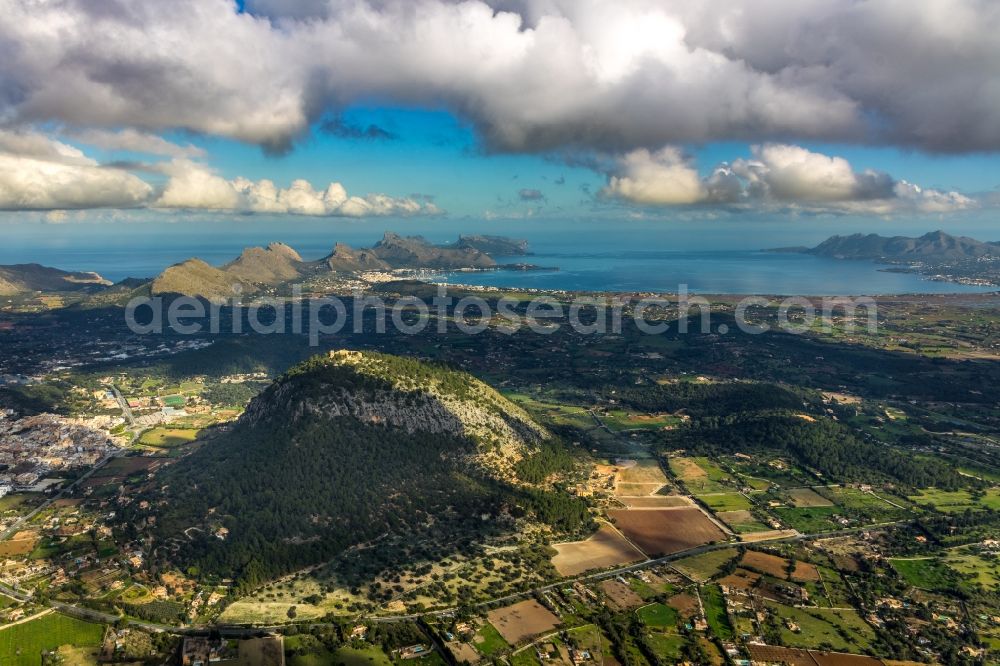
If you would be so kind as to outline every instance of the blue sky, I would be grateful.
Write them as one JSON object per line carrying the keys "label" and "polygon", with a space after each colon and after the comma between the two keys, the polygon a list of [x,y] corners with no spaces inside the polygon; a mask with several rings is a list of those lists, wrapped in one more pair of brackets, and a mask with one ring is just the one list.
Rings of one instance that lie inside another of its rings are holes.
{"label": "blue sky", "polygon": [[[283,188],[301,177],[319,187],[333,181],[340,182],[351,192],[366,193],[382,192],[401,197],[413,194],[431,195],[450,217],[479,219],[519,217],[530,212],[537,217],[620,217],[629,211],[596,195],[607,182],[606,175],[556,155],[490,151],[482,146],[473,127],[444,109],[431,110],[385,106],[359,106],[346,109],[337,115],[342,124],[362,133],[372,127],[384,130],[386,136],[343,136],[324,129],[319,122],[286,153],[266,153],[260,147],[235,140],[176,131],[163,133],[164,138],[180,145],[192,144],[205,150],[205,161],[226,178],[270,179]],[[931,188],[977,193],[995,190],[1000,183],[995,153],[944,155],[907,149],[810,142],[797,144],[817,153],[844,157],[858,170],[872,169]],[[701,175],[707,177],[717,165],[752,155],[750,142],[727,142],[683,145]],[[143,153],[96,148],[78,140],[67,140],[103,163],[148,159]],[[544,199],[522,201],[521,190],[538,190]],[[163,176],[151,175],[151,182],[163,182]],[[980,215],[971,215],[973,223]]]}
{"label": "blue sky", "polygon": [[173,0],[170,4],[122,0],[123,13],[101,12],[100,3],[71,0],[34,6],[15,4],[5,22],[5,59],[0,65],[0,224],[75,223],[201,224],[208,220],[310,226],[305,216],[332,223],[368,219],[372,226],[517,226],[521,221],[566,226],[582,220],[613,225],[625,220],[675,225],[800,226],[831,231],[863,227],[904,230],[942,228],[990,237],[1000,195],[999,11],[986,11],[978,0],[951,0],[946,22],[929,3],[893,9],[892,3],[845,3],[835,0],[754,5],[754,12],[728,0],[653,4],[645,0],[422,0],[418,5],[402,0]]}

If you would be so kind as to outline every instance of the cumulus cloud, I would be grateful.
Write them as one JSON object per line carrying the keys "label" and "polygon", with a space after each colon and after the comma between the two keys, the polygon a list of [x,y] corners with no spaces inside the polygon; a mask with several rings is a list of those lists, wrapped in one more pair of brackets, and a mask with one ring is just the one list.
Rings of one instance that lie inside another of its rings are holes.
{"label": "cumulus cloud", "polygon": [[677,147],[666,147],[654,153],[642,148],[627,154],[619,160],[618,175],[611,174],[604,194],[641,204],[654,205],[672,205],[697,203],[707,200],[707,190],[696,169]]}
{"label": "cumulus cloud", "polygon": [[35,133],[0,131],[0,210],[42,210],[138,206],[145,202],[153,191],[152,187],[139,178],[124,170],[105,167],[88,158],[78,149]]}
{"label": "cumulus cloud", "polygon": [[846,159],[814,152],[799,146],[783,144],[753,145],[751,157],[720,165],[706,178],[701,177],[694,162],[678,148],[669,146],[655,152],[639,149],[620,157],[608,171],[608,182],[601,195],[637,204],[656,206],[695,204],[715,204],[737,206],[792,207],[815,211],[890,214],[898,212],[944,213],[976,207],[978,203],[973,199],[957,192],[926,189],[905,181],[896,181],[888,174],[871,170],[857,172]]}
{"label": "cumulus cloud", "polygon": [[437,215],[443,212],[431,201],[412,197],[396,198],[381,193],[364,196],[350,196],[341,183],[330,183],[324,190],[316,190],[307,180],[294,180],[288,188],[280,188],[268,179],[253,181],[243,178],[227,180],[202,164],[186,160],[175,160],[163,168],[169,179],[161,195],[153,204],[156,208],[172,208],[237,211],[237,212],[349,217]]}
{"label": "cumulus cloud", "polygon": [[[204,163],[182,157],[167,161],[132,165],[133,169],[160,174],[167,179],[159,191],[125,167],[101,165],[77,148],[36,132],[0,130],[0,210],[33,210],[54,211],[46,219],[53,221],[66,220],[66,209],[119,208],[147,207],[344,217],[436,215],[444,212],[425,195],[397,198],[382,194],[350,197],[341,183],[332,183],[322,191],[316,191],[307,180],[296,180],[287,188],[279,188],[270,180],[251,181],[244,178],[229,180],[219,175]],[[150,138],[125,134],[110,136],[110,142],[138,140],[141,146]],[[148,147],[173,152],[170,148],[153,141]]]}
{"label": "cumulus cloud", "polygon": [[762,0],[749,5],[728,0],[330,0],[250,0],[240,13],[231,0],[173,0],[169,2],[66,0],[42,3],[26,0],[0,0],[5,19],[0,26],[0,120],[19,123],[60,122],[72,127],[131,128],[152,133],[171,127],[235,138],[281,152],[324,115],[359,101],[377,99],[405,105],[446,106],[473,124],[489,148],[516,152],[578,147],[619,153],[677,143],[725,140],[779,141],[814,139],[911,146],[932,151],[1000,150],[1000,4],[987,0],[847,2],[840,0]]}

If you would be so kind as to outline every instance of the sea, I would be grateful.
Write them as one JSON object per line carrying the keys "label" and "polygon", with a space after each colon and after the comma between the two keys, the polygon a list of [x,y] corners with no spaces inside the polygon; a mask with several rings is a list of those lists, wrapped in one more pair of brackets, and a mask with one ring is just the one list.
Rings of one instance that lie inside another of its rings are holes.
{"label": "sea", "polygon": [[244,247],[279,240],[293,246],[306,260],[326,256],[338,240],[356,247],[371,247],[387,229],[403,234],[419,234],[438,244],[456,240],[458,233],[490,233],[528,239],[531,256],[497,257],[499,263],[532,263],[552,270],[439,273],[432,279],[451,283],[549,290],[630,292],[674,292],[785,295],[851,295],[972,293],[998,291],[997,287],[972,286],[930,280],[920,275],[885,271],[886,267],[867,261],[836,260],[804,254],[765,251],[767,247],[814,244],[831,234],[824,232],[792,233],[749,227],[684,227],[643,224],[564,224],[476,225],[461,221],[415,223],[409,220],[356,223],[225,221],[215,223],[151,225],[34,225],[29,228],[10,228],[0,246],[0,264],[36,263],[68,270],[96,271],[109,280],[153,277],[168,266],[194,256],[218,266],[234,259]]}

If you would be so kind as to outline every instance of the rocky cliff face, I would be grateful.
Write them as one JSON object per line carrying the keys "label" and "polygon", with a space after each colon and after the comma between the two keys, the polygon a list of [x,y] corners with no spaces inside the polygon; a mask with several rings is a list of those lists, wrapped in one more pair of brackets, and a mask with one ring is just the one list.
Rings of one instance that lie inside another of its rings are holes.
{"label": "rocky cliff face", "polygon": [[454,248],[434,246],[421,237],[404,237],[397,234],[387,232],[379,242],[374,246],[373,251],[379,258],[394,267],[448,269],[475,268],[487,268],[495,266],[496,262],[488,255],[478,249],[466,247],[458,247]]}
{"label": "rocky cliff face", "polygon": [[241,420],[242,424],[252,427],[277,416],[295,421],[307,415],[325,418],[349,417],[371,425],[379,425],[412,433],[421,432],[466,437],[477,443],[476,452],[471,462],[499,477],[512,477],[512,466],[550,435],[522,410],[484,383],[467,374],[392,356],[343,350],[309,361],[309,370],[300,374],[291,372],[251,402]]}

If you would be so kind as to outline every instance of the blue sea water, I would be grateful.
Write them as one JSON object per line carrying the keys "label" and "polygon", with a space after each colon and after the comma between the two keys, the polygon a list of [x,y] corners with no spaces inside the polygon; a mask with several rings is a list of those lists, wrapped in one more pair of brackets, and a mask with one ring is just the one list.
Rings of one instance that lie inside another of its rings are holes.
{"label": "blue sea water", "polygon": [[306,259],[317,259],[329,253],[337,240],[358,247],[371,247],[387,228],[405,234],[421,234],[434,243],[454,241],[459,232],[504,234],[528,239],[532,256],[497,258],[502,263],[530,262],[536,265],[558,267],[557,271],[505,271],[451,274],[438,277],[455,283],[558,290],[675,292],[684,286],[692,293],[791,294],[825,295],[927,293],[974,293],[998,289],[931,281],[919,275],[884,272],[883,267],[867,261],[842,261],[801,254],[766,252],[760,248],[781,245],[813,245],[828,234],[820,231],[792,234],[784,227],[768,235],[746,227],[711,227],[689,228],[643,224],[585,225],[524,224],[502,228],[472,225],[465,221],[415,223],[411,221],[380,221],[363,223],[271,222],[238,221],[197,224],[144,226],[136,225],[79,226],[69,225],[10,229],[0,246],[0,264],[35,262],[68,270],[92,270],[115,282],[127,277],[152,277],[171,264],[196,256],[218,266],[235,258],[244,247],[280,240],[294,247]]}
{"label": "blue sea water", "polygon": [[528,262],[541,266],[557,266],[560,270],[468,272],[439,275],[435,278],[445,282],[475,285],[574,291],[648,292],[676,292],[685,288],[691,293],[792,295],[867,295],[917,293],[971,293],[998,289],[932,281],[918,275],[885,272],[872,262],[835,260],[810,255],[756,251],[649,252],[629,251],[617,253],[573,254],[547,253],[524,257],[497,258],[501,263]]}

